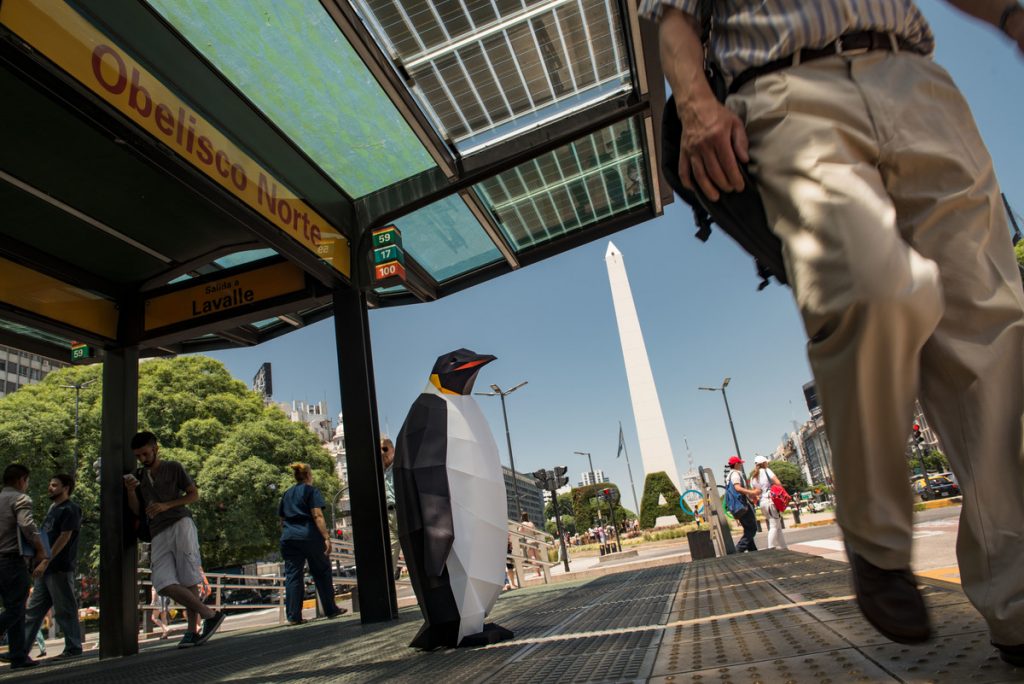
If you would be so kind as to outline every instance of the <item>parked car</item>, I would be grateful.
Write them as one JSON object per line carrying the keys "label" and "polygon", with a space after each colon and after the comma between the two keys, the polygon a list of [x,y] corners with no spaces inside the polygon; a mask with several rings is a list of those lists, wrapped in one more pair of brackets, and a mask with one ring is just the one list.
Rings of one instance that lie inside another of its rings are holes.
{"label": "parked car", "polygon": [[960,495],[960,490],[959,486],[946,476],[929,476],[927,485],[923,477],[915,480],[912,486],[913,492],[917,495],[924,501],[941,498],[946,498]]}

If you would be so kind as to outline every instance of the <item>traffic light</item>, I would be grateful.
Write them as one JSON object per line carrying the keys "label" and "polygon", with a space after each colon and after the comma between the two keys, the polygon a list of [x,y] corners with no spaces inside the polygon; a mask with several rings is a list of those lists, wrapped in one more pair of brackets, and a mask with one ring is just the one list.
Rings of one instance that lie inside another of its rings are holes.
{"label": "traffic light", "polygon": [[553,471],[554,479],[553,488],[558,489],[569,483],[569,479],[566,475],[567,471],[567,467],[563,466],[555,466]]}
{"label": "traffic light", "polygon": [[544,469],[538,469],[532,473],[535,482],[535,486],[544,490],[548,489],[548,471]]}
{"label": "traffic light", "polygon": [[924,443],[924,438],[919,424],[915,423],[913,426],[913,440],[915,445],[919,446]]}

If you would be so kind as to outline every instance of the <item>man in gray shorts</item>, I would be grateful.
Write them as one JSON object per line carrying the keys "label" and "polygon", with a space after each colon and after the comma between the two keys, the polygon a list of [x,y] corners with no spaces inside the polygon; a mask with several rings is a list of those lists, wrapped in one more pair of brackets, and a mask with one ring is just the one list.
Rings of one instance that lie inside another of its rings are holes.
{"label": "man in gray shorts", "polygon": [[[131,439],[131,447],[141,466],[135,475],[127,474],[125,478],[129,507],[138,516],[145,514],[152,538],[150,556],[152,584],[159,595],[172,599],[187,609],[188,629],[178,647],[186,648],[203,644],[216,632],[224,618],[224,611],[215,611],[202,603],[198,589],[203,580],[197,530],[187,505],[198,501],[198,489],[179,462],[161,460],[156,436],[150,432],[140,432]],[[201,633],[198,624],[200,615],[204,618]]]}

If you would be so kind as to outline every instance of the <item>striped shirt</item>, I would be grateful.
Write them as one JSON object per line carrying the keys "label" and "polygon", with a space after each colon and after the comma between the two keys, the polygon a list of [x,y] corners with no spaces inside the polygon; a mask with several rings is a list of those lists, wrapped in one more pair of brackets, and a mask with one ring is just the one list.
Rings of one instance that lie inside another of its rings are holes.
{"label": "striped shirt", "polygon": [[[921,54],[931,54],[934,48],[934,37],[927,22],[912,0],[725,0],[713,2],[712,52],[730,78],[746,70],[792,54],[801,49],[822,47],[845,33],[870,31],[894,33]],[[643,0],[640,9],[640,15],[658,21],[665,6],[675,7],[697,18],[702,0]]]}

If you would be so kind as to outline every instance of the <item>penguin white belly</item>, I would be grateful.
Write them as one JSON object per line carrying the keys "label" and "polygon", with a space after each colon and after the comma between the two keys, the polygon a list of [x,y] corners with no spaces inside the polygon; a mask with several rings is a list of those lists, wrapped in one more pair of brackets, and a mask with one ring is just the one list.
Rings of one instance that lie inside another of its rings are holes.
{"label": "penguin white belly", "polygon": [[444,395],[447,405],[447,473],[452,513],[454,540],[446,565],[453,595],[460,614],[459,641],[465,636],[482,632],[485,617],[495,603],[504,581],[504,563],[507,541],[507,512],[505,488],[500,459],[490,428],[472,396]]}

